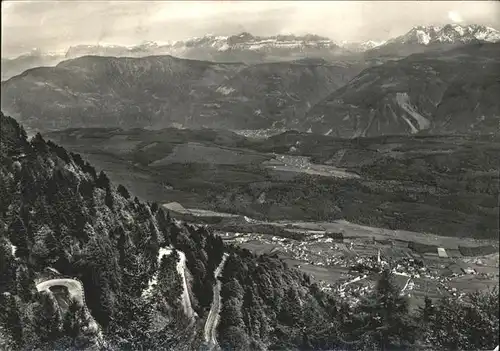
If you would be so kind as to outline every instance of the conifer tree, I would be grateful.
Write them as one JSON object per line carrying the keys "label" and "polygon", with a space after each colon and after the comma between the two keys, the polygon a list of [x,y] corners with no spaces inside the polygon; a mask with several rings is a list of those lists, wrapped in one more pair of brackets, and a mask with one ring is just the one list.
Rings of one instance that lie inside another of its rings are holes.
{"label": "conifer tree", "polygon": [[374,345],[382,350],[387,350],[391,348],[404,346],[408,344],[413,343],[415,338],[414,331],[409,314],[409,301],[403,296],[401,296],[399,290],[394,283],[391,272],[386,268],[381,274],[373,294],[363,299],[357,308],[357,327],[356,334],[360,334],[361,339],[365,344]]}
{"label": "conifer tree", "polygon": [[12,223],[9,229],[9,236],[12,243],[17,247],[16,252],[16,257],[23,258],[29,256],[29,251],[28,234],[27,229],[23,220],[17,215],[16,218]]}
{"label": "conifer tree", "polygon": [[61,335],[60,326],[61,318],[57,307],[49,293],[39,293],[38,305],[35,309],[35,329],[37,334],[43,342],[47,342],[50,343],[58,339]]}
{"label": "conifer tree", "polygon": [[114,209],[114,201],[112,191],[109,186],[108,188],[107,186],[106,190],[105,199],[105,203],[108,208],[112,210]]}
{"label": "conifer tree", "polygon": [[23,334],[19,310],[16,300],[13,295],[9,294],[0,294],[0,328],[6,329],[6,333],[11,338],[10,343],[13,345],[20,346],[22,342],[22,334]]}
{"label": "conifer tree", "polygon": [[165,256],[162,258],[158,272],[158,291],[167,301],[170,305],[175,306],[178,302],[183,291],[182,282],[181,277],[177,271],[176,267],[179,257],[179,255],[175,249],[171,255]]}
{"label": "conifer tree", "polygon": [[15,293],[15,283],[16,279],[15,274],[15,261],[10,249],[5,238],[0,237],[0,296],[5,292]]}
{"label": "conifer tree", "polygon": [[102,189],[106,189],[109,188],[110,184],[110,181],[105,172],[101,170],[98,177],[96,181],[96,186]]}
{"label": "conifer tree", "polygon": [[123,197],[126,199],[129,199],[130,197],[130,195],[127,189],[121,184],[119,184],[117,188],[117,192]]}

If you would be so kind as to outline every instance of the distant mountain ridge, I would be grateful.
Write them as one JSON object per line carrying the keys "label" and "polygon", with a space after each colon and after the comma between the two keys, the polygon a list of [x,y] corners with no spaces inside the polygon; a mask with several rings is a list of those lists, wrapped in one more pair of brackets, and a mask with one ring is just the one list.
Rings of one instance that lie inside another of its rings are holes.
{"label": "distant mountain ridge", "polygon": [[11,59],[2,59],[2,80],[5,80],[28,69],[43,66],[53,66],[66,59],[71,59],[86,56],[141,57],[163,55],[169,55],[182,58],[218,62],[241,62],[249,64],[283,61],[290,61],[311,58],[334,60],[341,59],[352,54],[349,50],[338,45],[332,39],[311,34],[301,36],[291,35],[280,35],[265,37],[254,36],[246,31],[237,35],[229,36],[221,36],[207,35],[182,41],[167,43],[158,43],[150,41],[146,41],[138,45],[131,46],[98,44],[94,45],[77,45],[69,47],[65,53],[55,55],[38,52],[33,52]]}
{"label": "distant mountain ridge", "polygon": [[31,128],[56,129],[71,127],[108,127],[119,126],[123,128],[141,127],[158,128],[169,126],[192,128],[204,127],[234,129],[257,129],[275,127],[275,122],[287,124],[288,119],[301,118],[310,107],[354,77],[363,67],[348,64],[340,65],[330,64],[322,60],[300,60],[296,62],[270,63],[255,65],[246,65],[239,63],[226,64],[182,59],[169,56],[154,56],[139,58],[87,56],[62,62],[55,67],[35,68],[2,83],[1,105],[3,110],[15,116]]}
{"label": "distant mountain ridge", "polygon": [[26,54],[19,56],[15,58],[1,58],[1,80],[3,81],[8,79],[13,76],[17,75],[23,72],[28,69],[36,67],[45,66],[52,66],[64,60],[64,54],[58,53],[46,53],[39,50],[33,50]]}
{"label": "distant mountain ridge", "polygon": [[366,69],[355,78],[309,110],[299,129],[320,133],[326,133],[345,137],[370,136],[389,134],[442,133],[498,133],[500,129],[500,104],[497,99],[500,94],[500,43],[464,45],[448,51],[438,50],[411,55],[404,59],[396,61],[389,61],[382,65]]}
{"label": "distant mountain ridge", "polygon": [[495,42],[500,40],[500,32],[493,28],[481,25],[467,25],[449,24],[442,26],[418,26],[413,28],[405,34],[386,41],[379,41],[369,40],[362,42],[343,41],[339,43],[329,38],[313,34],[295,35],[255,36],[247,32],[243,32],[239,34],[230,36],[223,36],[207,35],[182,41],[178,41],[167,44],[158,44],[154,42],[146,42],[140,45],[129,47],[113,45],[108,46],[96,45],[79,45],[70,47],[66,54],[66,58],[72,58],[84,55],[100,55],[105,53],[109,56],[135,55],[144,53],[159,54],[168,54],[181,57],[187,57],[193,54],[190,50],[199,49],[207,49],[219,52],[238,51],[272,52],[274,50],[292,51],[296,49],[305,53],[312,50],[329,49],[331,53],[340,55],[349,53],[345,51],[361,52],[385,45],[398,42],[403,43],[416,42],[426,45],[437,42],[442,43],[471,43],[477,41]]}
{"label": "distant mountain ridge", "polygon": [[[500,115],[495,95],[500,95],[498,85],[499,43],[488,43],[477,38],[495,40],[495,32],[483,26],[468,26],[448,25],[441,27],[416,27],[404,35],[358,55],[368,59],[342,59],[331,61],[320,56],[308,55],[291,59],[290,47],[297,48],[311,42],[324,44],[327,50],[337,50],[338,46],[325,38],[317,36],[277,36],[265,39],[246,33],[230,37],[207,36],[188,43],[177,44],[182,48],[193,47],[203,53],[238,54],[275,55],[290,58],[280,62],[249,63],[202,61],[162,55],[142,57],[85,56],[64,61],[56,66],[29,70],[2,83],[1,109],[24,122],[27,127],[47,130],[74,127],[162,128],[169,126],[185,128],[208,128],[237,130],[260,129],[294,129],[348,137],[393,134],[434,133],[489,133],[498,131],[497,121]],[[144,43],[144,49],[157,47],[155,43]],[[221,43],[230,43],[232,49],[228,49]],[[276,55],[280,49],[289,54]],[[120,47],[110,46],[115,51]]]}
{"label": "distant mountain ridge", "polygon": [[413,53],[426,51],[434,45],[451,45],[471,43],[477,41],[495,42],[500,40],[500,32],[493,28],[481,25],[466,25],[451,24],[443,26],[421,26],[415,27],[405,34],[386,41],[369,40],[358,42],[342,41],[338,42],[326,37],[313,34],[293,35],[255,36],[247,32],[243,32],[236,35],[226,36],[207,35],[179,41],[164,43],[148,41],[132,46],[100,44],[92,45],[75,45],[70,47],[63,53],[45,53],[38,50],[10,59],[2,58],[2,80],[5,80],[28,69],[41,66],[53,66],[65,59],[76,58],[89,55],[123,57],[142,57],[156,55],[171,55],[176,57],[219,62],[243,62],[249,64],[294,60],[306,58],[319,58],[332,61],[373,59],[382,56],[394,56],[394,51],[399,59]]}
{"label": "distant mountain ridge", "polygon": [[405,34],[392,39],[387,42],[387,44],[400,42],[401,43],[416,42],[420,44],[427,45],[438,42],[441,43],[473,43],[478,41],[495,42],[500,41],[500,32],[493,28],[481,25],[470,25],[449,24],[442,26],[418,26],[413,28]]}
{"label": "distant mountain ridge", "polygon": [[123,58],[88,56],[62,62],[58,66],[33,69],[2,83],[1,105],[3,110],[17,118],[30,128],[47,130],[75,127],[161,128],[171,126],[184,128],[247,129],[293,129],[346,137],[424,133],[490,133],[499,131],[500,105],[497,98],[500,94],[499,82],[496,73],[500,71],[500,43],[462,45],[450,50],[437,48],[396,61],[391,61],[363,70],[366,66],[346,63],[333,64],[321,59],[304,59],[287,62],[247,65],[239,63],[226,64],[181,59],[169,56],[155,56],[140,58]]}
{"label": "distant mountain ridge", "polygon": [[365,51],[363,55],[365,59],[374,59],[378,60],[395,59],[400,59],[412,54],[425,52],[435,50],[450,49],[457,46],[478,43],[494,43],[500,41],[500,32],[493,28],[481,25],[472,24],[472,25],[449,24],[442,26],[417,26],[413,28],[405,34],[389,40],[383,44]]}
{"label": "distant mountain ridge", "polygon": [[329,38],[308,34],[303,36],[289,35],[279,35],[266,37],[254,36],[246,31],[236,35],[226,36],[207,35],[182,41],[178,41],[166,44],[158,44],[154,42],[146,42],[140,45],[129,47],[121,46],[81,45],[70,47],[66,54],[66,58],[73,58],[86,55],[121,56],[134,57],[148,55],[172,55],[177,57],[222,62],[234,62],[257,63],[273,61],[288,60],[311,56],[322,57],[333,57],[349,53]]}
{"label": "distant mountain ridge", "polygon": [[382,40],[384,41],[380,41],[368,40],[369,41],[355,42],[351,42],[345,41],[340,44],[342,47],[352,52],[364,52],[380,46],[385,44],[388,41]]}

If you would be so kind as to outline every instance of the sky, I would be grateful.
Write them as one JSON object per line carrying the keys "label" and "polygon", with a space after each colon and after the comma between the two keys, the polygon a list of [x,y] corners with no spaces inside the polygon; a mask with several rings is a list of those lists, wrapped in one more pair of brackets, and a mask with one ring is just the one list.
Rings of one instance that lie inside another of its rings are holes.
{"label": "sky", "polygon": [[392,37],[403,34],[414,26],[452,23],[471,24],[484,24],[500,30],[500,2],[492,1],[300,1],[132,1],[100,1],[96,0],[78,1],[57,1],[43,0],[35,1],[7,0],[2,2],[2,57],[13,57],[30,51],[35,48],[45,51],[66,50],[70,45],[87,44],[103,44],[134,45],[146,41],[166,42],[186,39],[210,34],[219,35],[232,35],[246,31],[254,35],[299,34],[311,33],[328,37],[339,42],[344,41],[386,40]]}

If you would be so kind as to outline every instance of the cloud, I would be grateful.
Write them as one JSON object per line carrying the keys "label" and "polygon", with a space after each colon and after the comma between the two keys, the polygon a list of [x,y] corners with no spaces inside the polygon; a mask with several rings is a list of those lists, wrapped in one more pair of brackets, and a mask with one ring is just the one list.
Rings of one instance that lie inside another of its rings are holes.
{"label": "cloud", "polygon": [[463,22],[463,19],[459,12],[451,11],[449,12],[448,13],[448,18],[454,23],[459,23]]}

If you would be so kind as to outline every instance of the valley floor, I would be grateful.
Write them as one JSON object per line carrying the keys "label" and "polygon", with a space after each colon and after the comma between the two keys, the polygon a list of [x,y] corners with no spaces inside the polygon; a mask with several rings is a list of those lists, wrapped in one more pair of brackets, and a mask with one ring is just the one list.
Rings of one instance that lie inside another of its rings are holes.
{"label": "valley floor", "polygon": [[[366,292],[372,287],[377,278],[377,267],[389,262],[394,266],[395,279],[402,291],[412,298],[414,307],[421,304],[426,295],[436,298],[448,295],[459,295],[479,289],[484,290],[499,284],[499,269],[498,241],[445,237],[432,234],[395,230],[358,225],[342,220],[330,222],[280,221],[273,222],[261,221],[242,216],[231,216],[221,213],[222,221],[214,226],[217,232],[226,242],[235,244],[258,254],[276,254],[289,264],[312,276],[324,290],[335,290],[346,293],[345,289],[361,293]],[[465,248],[477,248],[484,253],[475,256],[463,255]],[[194,219],[193,224],[202,224],[204,218],[201,211]],[[166,204],[174,218],[176,214],[171,204]],[[207,217],[216,216],[216,212],[211,212]]]}

